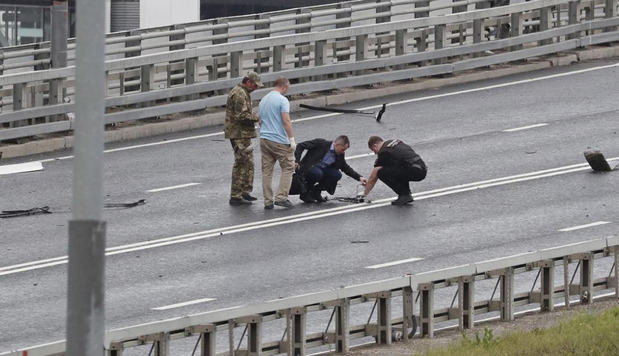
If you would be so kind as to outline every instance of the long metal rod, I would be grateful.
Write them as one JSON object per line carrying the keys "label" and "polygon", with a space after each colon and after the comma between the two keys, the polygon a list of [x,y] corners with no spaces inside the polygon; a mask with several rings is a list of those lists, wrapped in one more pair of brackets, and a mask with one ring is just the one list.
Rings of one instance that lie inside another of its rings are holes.
{"label": "long metal rod", "polygon": [[103,155],[105,76],[104,62],[105,26],[105,2],[97,0],[79,0],[77,4],[76,82],[76,108],[73,185],[73,219],[69,223],[69,244],[67,322],[67,356],[101,356],[104,348],[105,315],[104,310],[104,278],[105,224],[101,219],[103,204]]}

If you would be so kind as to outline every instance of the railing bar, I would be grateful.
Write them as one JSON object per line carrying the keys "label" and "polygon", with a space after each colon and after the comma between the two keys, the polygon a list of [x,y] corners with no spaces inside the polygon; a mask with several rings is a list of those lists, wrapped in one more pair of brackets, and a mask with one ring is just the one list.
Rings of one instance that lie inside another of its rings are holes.
{"label": "railing bar", "polygon": [[577,273],[581,263],[580,259],[573,274],[569,284],[571,285],[573,283],[576,273]]}
{"label": "railing bar", "polygon": [[150,351],[149,350],[148,356],[152,356],[151,355],[154,349],[156,342],[155,340],[152,344]]}
{"label": "railing bar", "polygon": [[458,287],[455,293],[450,306],[450,309],[454,307],[453,306],[458,295],[459,291],[460,288]]}
{"label": "railing bar", "polygon": [[201,332],[196,343],[193,350],[192,355],[193,356],[194,356],[200,342],[202,337],[202,333]]}
{"label": "railing bar", "polygon": [[336,308],[334,307],[331,315],[329,321],[325,330],[325,334],[327,333],[331,323],[334,317],[336,310]]}
{"label": "railing bar", "polygon": [[239,343],[237,347],[236,351],[239,351],[241,345],[247,331],[249,324],[246,324],[243,332],[239,341]]}
{"label": "railing bar", "polygon": [[[611,277],[613,272],[616,267],[616,263],[614,261],[609,274],[608,277],[609,278]],[[616,282],[619,283],[619,281]]]}
{"label": "railing bar", "polygon": [[500,282],[501,278],[498,278],[492,294],[490,300],[491,301],[492,301],[498,287]]}
{"label": "railing bar", "polygon": [[542,269],[540,268],[533,283],[533,285],[530,291],[531,294],[535,288],[537,282],[540,276]]}
{"label": "railing bar", "polygon": [[367,326],[370,322],[377,305],[378,301],[378,299],[376,299],[376,300],[373,307],[367,322],[366,323]]}

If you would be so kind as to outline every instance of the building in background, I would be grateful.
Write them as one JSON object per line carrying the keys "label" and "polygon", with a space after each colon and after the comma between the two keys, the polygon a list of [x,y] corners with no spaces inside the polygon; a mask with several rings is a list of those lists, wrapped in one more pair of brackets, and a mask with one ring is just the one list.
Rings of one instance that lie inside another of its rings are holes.
{"label": "building in background", "polygon": [[[322,4],[341,2],[337,0],[100,0],[106,2],[106,32],[115,32],[141,28],[157,27],[198,21],[204,19],[240,15]],[[0,0],[0,47],[13,46],[45,41],[49,41],[51,37],[51,9],[53,5],[53,0]],[[68,0],[69,14],[69,32],[71,38],[75,36],[75,0]]]}

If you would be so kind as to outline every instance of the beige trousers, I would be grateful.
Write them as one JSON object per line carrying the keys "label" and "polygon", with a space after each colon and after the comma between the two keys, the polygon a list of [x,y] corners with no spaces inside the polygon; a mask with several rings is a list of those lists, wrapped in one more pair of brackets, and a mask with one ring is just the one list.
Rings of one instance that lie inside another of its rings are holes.
{"label": "beige trousers", "polygon": [[292,175],[294,171],[294,152],[290,147],[290,145],[278,143],[264,139],[260,139],[260,143],[262,158],[262,185],[265,205],[269,205],[274,202],[272,186],[273,169],[276,161],[278,161],[282,172],[277,193],[274,200],[279,202],[287,200],[292,180]]}

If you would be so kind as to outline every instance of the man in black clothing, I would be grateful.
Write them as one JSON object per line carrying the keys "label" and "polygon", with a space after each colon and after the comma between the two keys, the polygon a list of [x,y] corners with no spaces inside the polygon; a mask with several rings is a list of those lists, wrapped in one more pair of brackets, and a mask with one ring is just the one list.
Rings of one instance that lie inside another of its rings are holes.
{"label": "man in black clothing", "polygon": [[[307,191],[300,194],[300,199],[307,203],[314,202],[322,202],[326,201],[321,195],[321,191],[325,190],[330,194],[334,194],[338,182],[342,176],[340,170],[352,178],[364,184],[368,181],[360,175],[346,163],[345,156],[345,151],[350,147],[350,142],[347,136],[342,135],[337,137],[334,141],[330,141],[320,138],[302,142],[297,145],[295,152],[295,165],[296,173],[304,177],[307,184]],[[304,151],[308,152],[303,156]]]}
{"label": "man in black clothing", "polygon": [[401,141],[396,139],[384,141],[379,136],[370,136],[368,143],[368,147],[378,156],[375,162],[373,171],[368,179],[364,192],[358,196],[358,199],[364,199],[374,187],[378,179],[382,181],[398,194],[398,198],[390,204],[395,205],[405,205],[413,201],[409,185],[409,181],[421,181],[426,177],[427,167],[419,155],[408,145]]}

